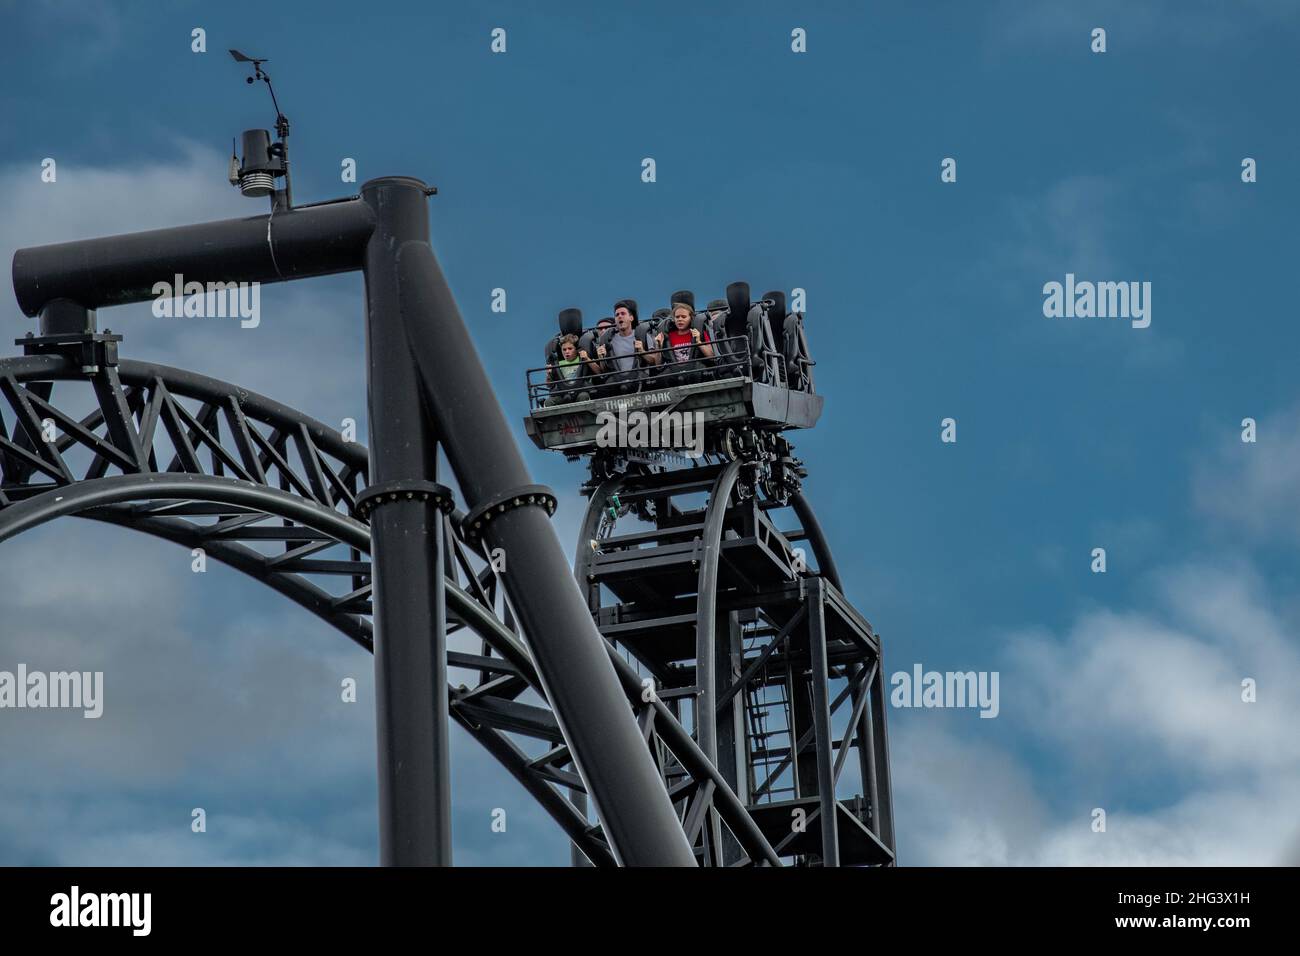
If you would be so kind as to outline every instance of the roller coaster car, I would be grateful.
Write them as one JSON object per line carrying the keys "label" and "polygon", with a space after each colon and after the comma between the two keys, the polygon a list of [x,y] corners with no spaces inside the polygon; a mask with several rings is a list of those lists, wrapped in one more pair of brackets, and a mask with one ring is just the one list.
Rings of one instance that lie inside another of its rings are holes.
{"label": "roller coaster car", "polygon": [[[801,313],[787,313],[782,292],[769,292],[758,302],[752,304],[747,283],[733,283],[727,290],[728,308],[712,319],[708,312],[697,312],[692,326],[707,332],[715,356],[683,363],[672,362],[671,347],[648,350],[663,357],[660,365],[641,367],[639,380],[631,385],[610,381],[612,375],[593,374],[584,363],[575,379],[560,384],[549,380],[547,367],[527,370],[530,413],[525,420],[526,433],[539,448],[561,451],[573,456],[596,452],[604,413],[629,412],[703,414],[706,450],[726,451],[727,434],[742,431],[776,432],[816,425],[824,399],[813,391],[812,362],[808,351]],[[560,313],[561,334],[579,334],[589,355],[594,359],[593,335],[582,331],[579,311],[568,308]],[[642,321],[635,330],[639,336],[664,331],[668,325]],[[559,336],[546,344],[547,363],[553,362]]]}

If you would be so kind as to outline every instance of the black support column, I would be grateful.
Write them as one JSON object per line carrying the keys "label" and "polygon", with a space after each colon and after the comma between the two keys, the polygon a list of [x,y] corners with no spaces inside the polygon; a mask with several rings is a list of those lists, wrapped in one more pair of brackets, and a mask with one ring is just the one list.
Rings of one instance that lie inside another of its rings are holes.
{"label": "black support column", "polygon": [[897,854],[895,839],[892,800],[892,784],[889,759],[887,721],[887,688],[882,653],[873,683],[870,707],[872,731],[874,798],[877,802],[872,806],[873,821],[878,821],[876,833],[889,849]]}
{"label": "black support column", "polygon": [[[398,491],[396,501],[381,495],[373,507],[371,522],[375,637],[374,650],[378,745],[381,862],[386,865],[451,865],[450,799],[446,668],[443,519],[435,504]],[[428,220],[423,183],[394,177],[366,183],[361,199],[374,210],[376,225],[365,252],[370,485],[416,486],[436,479],[436,444],[433,424],[424,407],[416,365],[408,347],[400,309],[397,250],[404,241],[429,242]]]}
{"label": "black support column", "polygon": [[[743,804],[748,802],[747,754],[744,714],[747,692],[743,689],[718,710],[716,715],[717,769]],[[715,700],[720,700],[740,677],[743,670],[742,630],[738,610],[718,611],[715,627]],[[727,830],[721,830],[718,850],[721,865],[731,865],[743,859],[744,852],[736,838]]]}
{"label": "black support column", "polygon": [[838,825],[833,766],[834,756],[834,741],[831,729],[829,701],[829,674],[824,613],[825,585],[821,577],[809,578],[809,647],[810,651],[813,703],[812,717],[816,743],[815,761],[820,809],[822,844],[822,865],[828,867],[839,866]]}

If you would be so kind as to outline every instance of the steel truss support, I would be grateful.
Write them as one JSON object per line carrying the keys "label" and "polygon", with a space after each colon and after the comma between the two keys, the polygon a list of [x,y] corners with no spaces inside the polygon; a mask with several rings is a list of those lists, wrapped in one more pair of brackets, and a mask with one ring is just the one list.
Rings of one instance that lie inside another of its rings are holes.
{"label": "steel truss support", "polygon": [[[165,502],[189,503],[201,501],[293,520],[364,552],[369,550],[369,529],[355,520],[276,489],[250,485],[234,478],[197,475],[129,475],[86,481],[16,503],[0,512],[0,542],[62,516],[79,515],[143,532],[188,546],[199,542],[209,549],[209,556],[265,581],[254,559],[260,555],[231,544],[217,545],[177,522]],[[448,690],[450,716],[491,753],[567,833],[587,861],[599,866],[616,864],[601,828],[590,826],[579,810],[536,770],[537,765],[497,729],[473,714],[463,695]],[[745,815],[744,807],[698,750],[690,736],[662,704],[646,706],[640,699],[642,687],[636,673],[611,649],[607,649],[629,700],[653,713],[654,730],[679,757],[684,766],[718,794],[724,820],[740,834],[749,859],[780,865],[774,851]],[[448,614],[479,633],[500,658],[491,658],[491,667],[509,666],[533,688],[542,688],[525,645],[477,600],[449,578],[444,584]],[[276,589],[312,610],[319,603],[315,588],[286,584]],[[369,639],[355,639],[369,650]]]}
{"label": "steel truss support", "polygon": [[[664,711],[689,701],[700,754],[743,801],[746,821],[770,841],[778,855],[824,866],[892,864],[894,857],[887,746],[882,734],[884,687],[879,638],[840,593],[838,571],[810,504],[798,493],[786,503],[754,497],[762,481],[736,461],[673,470],[635,469],[590,487],[591,500],[579,535],[575,575],[587,590],[590,612],[626,657],[663,684]],[[736,862],[737,849],[720,823],[739,836],[735,823],[714,811],[711,790],[686,791],[672,785],[675,767],[662,762],[661,769],[680,805],[684,827],[705,862],[724,866]],[[857,753],[863,795],[843,803],[836,794],[851,753]],[[615,534],[614,523],[629,511],[655,528]],[[815,570],[795,561],[791,541],[808,540],[815,555]],[[792,508],[801,526],[782,533],[770,517],[784,507]],[[837,739],[831,722],[844,706],[848,729]],[[790,830],[791,814],[804,813],[808,829]]]}
{"label": "steel truss support", "polygon": [[[368,182],[356,198],[239,219],[19,250],[13,260],[14,290],[24,313],[40,317],[43,335],[67,331],[64,314],[151,299],[157,278],[182,274],[187,282],[271,282],[350,271],[365,271],[371,425],[374,478],[404,490],[413,481],[431,482],[435,442],[442,443],[469,508],[475,539],[504,550],[519,573],[505,575],[504,585],[530,643],[539,675],[585,790],[595,803],[616,860],[629,865],[694,865],[694,857],[576,585],[564,571],[563,551],[540,505],[549,498],[532,485],[429,243],[425,198],[431,192],[420,180],[394,177]],[[380,652],[377,656],[381,783],[381,834],[384,863],[446,862],[449,858],[445,757],[439,569],[446,548],[428,504],[390,498],[377,513],[375,578]],[[25,389],[19,398],[22,439],[0,438],[0,469],[20,483],[37,470],[64,487],[75,478],[30,432],[36,411]],[[110,438],[99,457],[129,473],[144,471],[127,404],[101,409]],[[193,440],[215,447],[210,421],[181,421],[175,454],[181,471],[200,471]],[[268,451],[244,444],[222,464],[251,482]],[[114,401],[122,394],[110,370],[93,383]],[[160,406],[149,411],[149,429],[167,414]]]}
{"label": "steel truss support", "polygon": [[[885,701],[887,693],[883,661],[883,648],[879,648],[875,668],[864,682],[863,697],[855,704],[849,726],[856,735],[861,777],[867,787],[872,813],[872,829],[878,839],[892,851],[896,851],[893,825],[892,802]],[[822,528],[805,496],[800,492],[791,497],[791,504],[812,547],[819,571],[837,590],[843,591],[839,571]],[[844,748],[837,759],[834,777],[838,780],[848,751]],[[855,681],[862,680],[862,667],[850,669],[850,676]]]}
{"label": "steel truss support", "polygon": [[[0,542],[62,516],[76,515],[140,531],[188,547],[204,547],[209,558],[225,563],[264,583],[322,617],[366,649],[373,649],[368,606],[355,598],[340,600],[288,569],[308,569],[259,552],[230,537],[257,540],[264,530],[278,539],[346,545],[359,555],[370,552],[369,526],[300,493],[308,485],[300,480],[292,491],[233,477],[162,471],[83,480],[26,496],[0,510]],[[589,825],[578,803],[565,799],[557,788],[552,762],[565,757],[561,747],[545,762],[530,758],[475,709],[477,697],[448,689],[449,715],[492,754],[569,836],[585,861],[602,867],[616,864],[601,827]],[[518,636],[491,611],[483,575],[467,574],[467,589],[452,579],[450,562],[444,588],[448,618],[480,634],[493,657],[479,660],[494,673],[516,673],[527,687],[542,690],[532,659]],[[670,712],[659,713],[641,701],[641,686],[636,676],[606,643],[625,693],[644,724],[649,714],[654,733],[707,786],[717,778],[690,737]],[[718,794],[727,824],[742,833],[747,860],[779,863],[763,836],[745,822],[743,805],[724,786]],[[239,389],[249,417],[272,419],[277,431],[291,428],[280,412],[255,394]],[[457,513],[445,518],[445,539],[467,573],[461,529],[464,515]],[[234,388],[214,381],[194,377],[171,384],[208,399]],[[366,461],[364,448],[343,443],[326,431],[316,438],[321,446],[350,457],[354,465]],[[129,364],[124,378],[153,382],[158,395],[170,396],[156,368]],[[57,372],[47,360],[23,372]],[[266,526],[267,517],[293,523],[292,527]],[[465,668],[464,655],[449,654],[452,663]],[[214,525],[193,524],[199,517],[216,519]],[[87,430],[96,423],[93,415],[80,423]],[[58,441],[53,447],[65,453],[68,446]],[[0,361],[0,376],[12,364]],[[495,590],[495,581],[488,577],[487,591]],[[585,795],[580,785],[569,789]]]}

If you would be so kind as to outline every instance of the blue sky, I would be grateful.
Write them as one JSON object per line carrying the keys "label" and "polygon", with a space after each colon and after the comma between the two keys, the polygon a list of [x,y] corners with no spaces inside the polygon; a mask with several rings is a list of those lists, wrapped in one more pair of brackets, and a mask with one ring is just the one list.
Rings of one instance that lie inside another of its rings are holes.
{"label": "blue sky", "polygon": [[[601,4],[10,3],[3,0],[0,249],[259,212],[224,182],[230,136],[273,119],[264,90],[246,87],[227,46],[265,57],[292,130],[295,189],[301,203],[355,192],[338,178],[342,158],[356,159],[359,180],[406,173],[440,187],[430,204],[434,244],[508,415],[524,414],[523,378],[563,306],[599,316],[626,294],[650,310],[682,286],[710,299],[732,281],[808,292],[807,326],[827,409],[817,429],[794,437],[852,600],[885,636],[888,669],[1000,670],[1003,713],[891,711],[900,852],[908,863],[1276,862],[1300,857],[1300,754],[1289,730],[1297,721],[1300,441],[1295,300],[1297,5],[1288,3],[665,3],[617,9]],[[107,714],[94,731],[44,715],[20,732],[10,714],[1,719],[0,862],[369,862],[375,859],[373,717],[364,701],[348,713],[318,706],[344,674],[365,678],[369,658],[231,572],[190,575],[187,555],[110,530],[60,524],[0,548],[0,568],[17,586],[0,595],[0,662],[110,653],[89,623],[102,607],[137,684],[130,715]],[[330,422],[364,415],[360,279],[343,277],[265,290],[259,329],[170,327],[141,306],[101,313],[100,323],[126,333],[125,354],[195,368],[280,398]],[[559,833],[483,755],[458,736],[456,854],[461,863],[563,863]],[[1152,324],[1044,318],[1042,286],[1070,272],[1082,279],[1152,282]],[[567,542],[580,512],[578,466],[525,449],[537,479],[570,492],[558,520]],[[70,562],[92,586],[79,598],[47,573]],[[191,840],[190,806],[227,823]],[[518,809],[505,836],[486,827],[494,806]],[[0,312],[16,334],[30,326],[8,294]],[[58,184],[39,183],[41,158],[58,160]],[[1238,700],[1244,677],[1261,680],[1257,704]],[[958,420],[956,445],[938,441],[942,418]],[[492,28],[507,29],[507,54],[489,53]],[[1257,444],[1238,440],[1245,416],[1259,420]],[[1107,574],[1089,572],[1092,548],[1107,548]],[[1099,805],[1113,821],[1105,835],[1087,826]],[[207,30],[207,54],[190,52],[192,28]],[[807,30],[807,54],[790,52],[792,28]],[[1090,52],[1092,28],[1107,29],[1107,53]],[[1258,161],[1258,183],[1240,181],[1242,158]],[[494,287],[507,289],[508,312],[488,310]],[[939,182],[944,157],[957,159],[957,183]],[[640,182],[642,158],[656,159],[657,182]]]}

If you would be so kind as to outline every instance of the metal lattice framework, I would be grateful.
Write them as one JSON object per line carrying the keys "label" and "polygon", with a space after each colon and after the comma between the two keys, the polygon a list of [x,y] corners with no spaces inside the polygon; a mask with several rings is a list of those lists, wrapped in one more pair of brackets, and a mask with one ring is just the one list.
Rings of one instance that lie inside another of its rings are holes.
{"label": "metal lattice framework", "polygon": [[[367,650],[373,650],[370,529],[356,508],[368,477],[368,451],[335,430],[285,405],[217,379],[163,365],[123,360],[85,367],[67,351],[0,359],[0,542],[65,514],[107,522],[180,544],[253,577],[317,615]],[[491,753],[560,826],[587,860],[602,866],[616,863],[601,826],[588,823],[584,788],[499,575],[483,550],[465,534],[465,514],[452,509],[444,516],[447,632],[472,634],[480,643],[476,651],[447,650],[447,665],[469,681],[448,687],[450,716]],[[778,854],[722,774],[660,696],[646,694],[638,671],[606,641],[613,664],[670,795],[679,820],[702,863],[719,863],[717,829],[729,831],[742,853],[728,862],[780,865]]]}
{"label": "metal lattice framework", "polygon": [[[678,469],[632,469],[587,487],[592,499],[580,534],[575,571],[603,636],[654,683],[672,713],[687,722],[702,750],[745,804],[748,816],[782,858],[825,866],[894,864],[894,836],[885,707],[886,695],[880,637],[844,597],[838,570],[810,505],[797,487],[779,487],[765,460],[721,460]],[[687,831],[708,863],[727,866],[746,857],[712,814],[700,813]],[[856,773],[845,776],[849,755],[857,752]],[[793,476],[798,462],[786,460],[780,471]],[[795,543],[809,544],[814,564]]]}

